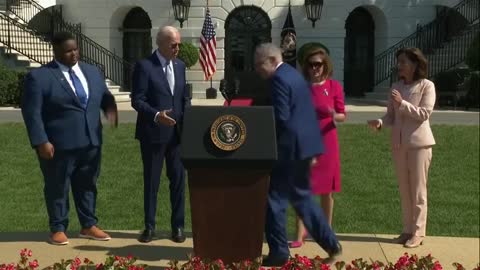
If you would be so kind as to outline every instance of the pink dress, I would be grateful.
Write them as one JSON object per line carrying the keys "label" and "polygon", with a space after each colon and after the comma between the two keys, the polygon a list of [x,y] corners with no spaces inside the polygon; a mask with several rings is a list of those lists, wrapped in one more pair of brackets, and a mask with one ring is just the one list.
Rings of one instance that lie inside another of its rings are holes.
{"label": "pink dress", "polygon": [[345,113],[344,99],[342,87],[338,81],[327,79],[323,85],[312,85],[311,89],[314,106],[317,114],[318,123],[322,132],[324,148],[325,152],[321,155],[317,156],[317,163],[312,167],[311,176],[311,188],[313,194],[327,194],[333,192],[338,192],[341,190],[340,183],[340,159],[339,146],[336,127],[333,118],[330,113],[330,109],[334,109],[338,113]]}

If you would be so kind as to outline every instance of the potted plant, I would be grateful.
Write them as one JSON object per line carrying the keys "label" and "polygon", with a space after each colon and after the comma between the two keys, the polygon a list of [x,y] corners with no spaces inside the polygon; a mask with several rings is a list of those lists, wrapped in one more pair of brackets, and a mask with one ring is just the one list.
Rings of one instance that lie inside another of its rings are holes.
{"label": "potted plant", "polygon": [[[179,47],[179,52],[177,57],[185,63],[187,69],[189,69],[197,63],[199,58],[199,49],[192,44],[194,43],[188,42],[182,42]],[[187,82],[187,86],[189,93],[191,99],[192,97],[192,84]]]}

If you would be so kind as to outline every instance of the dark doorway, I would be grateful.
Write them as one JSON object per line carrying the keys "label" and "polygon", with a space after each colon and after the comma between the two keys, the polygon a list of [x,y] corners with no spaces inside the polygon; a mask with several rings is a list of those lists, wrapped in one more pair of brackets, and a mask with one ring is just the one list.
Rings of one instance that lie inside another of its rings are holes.
{"label": "dark doorway", "polygon": [[225,28],[226,35],[225,46],[225,78],[228,82],[227,87],[237,87],[239,91],[239,96],[246,97],[254,97],[257,104],[265,103],[268,96],[268,86],[266,81],[262,79],[255,73],[254,62],[254,55],[256,46],[262,43],[271,42],[271,21],[265,11],[260,8],[253,6],[242,6],[233,10],[226,19]]}
{"label": "dark doorway", "polygon": [[364,8],[360,7],[353,10],[349,15],[346,21],[345,27],[346,29],[346,35],[344,47],[344,83],[346,95],[350,96],[359,97],[364,96],[365,92],[369,92],[373,90],[374,69],[374,32],[375,28],[373,19],[370,13]]}
{"label": "dark doorway", "polygon": [[[128,62],[133,64],[139,60],[151,54],[152,52],[152,45],[151,30],[152,26],[151,21],[147,13],[141,7],[135,7],[128,12],[124,20],[123,25],[123,58]],[[125,74],[126,85],[130,85],[130,82],[132,74]],[[130,73],[129,69],[124,69],[129,73]]]}

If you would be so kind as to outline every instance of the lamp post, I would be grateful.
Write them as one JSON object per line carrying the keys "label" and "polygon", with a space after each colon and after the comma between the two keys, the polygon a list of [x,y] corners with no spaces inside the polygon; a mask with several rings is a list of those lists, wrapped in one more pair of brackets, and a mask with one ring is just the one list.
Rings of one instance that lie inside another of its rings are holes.
{"label": "lamp post", "polygon": [[311,22],[312,20],[312,28],[316,27],[315,26],[315,22],[320,19],[323,6],[323,0],[305,0],[305,4],[304,2],[307,17]]}
{"label": "lamp post", "polygon": [[172,6],[174,10],[174,16],[176,20],[180,22],[180,28],[183,28],[183,22],[188,19],[188,15],[191,2],[191,0],[172,0]]}

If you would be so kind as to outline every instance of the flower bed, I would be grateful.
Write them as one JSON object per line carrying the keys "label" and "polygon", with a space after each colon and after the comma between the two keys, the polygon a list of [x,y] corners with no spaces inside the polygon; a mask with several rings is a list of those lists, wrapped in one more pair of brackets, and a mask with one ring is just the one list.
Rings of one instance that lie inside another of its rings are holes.
{"label": "flower bed", "polygon": [[[282,270],[443,270],[442,265],[430,255],[419,257],[416,254],[410,255],[406,253],[394,263],[385,263],[378,261],[373,261],[369,262],[360,258],[347,263],[343,261],[338,261],[332,265],[324,263],[324,259],[318,256],[312,259],[297,254],[289,259],[286,264],[276,269]],[[142,264],[136,264],[137,258],[132,256],[122,257],[113,255],[106,258],[104,263],[95,264],[86,257],[83,261],[79,258],[64,260],[46,268],[53,270],[127,270],[143,270],[149,266]],[[220,260],[203,260],[197,257],[189,257],[188,261],[182,264],[177,261],[171,261],[167,270],[241,270],[274,269],[276,268],[266,268],[261,266],[261,258],[253,261],[248,260],[230,265],[226,265]],[[32,251],[27,249],[20,250],[20,262],[7,264],[0,262],[0,270],[37,270],[39,266],[38,260],[32,259]],[[459,263],[453,263],[454,270],[467,270]],[[472,270],[480,270],[480,264]]]}

